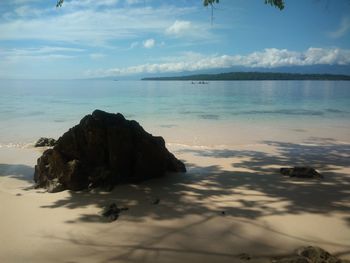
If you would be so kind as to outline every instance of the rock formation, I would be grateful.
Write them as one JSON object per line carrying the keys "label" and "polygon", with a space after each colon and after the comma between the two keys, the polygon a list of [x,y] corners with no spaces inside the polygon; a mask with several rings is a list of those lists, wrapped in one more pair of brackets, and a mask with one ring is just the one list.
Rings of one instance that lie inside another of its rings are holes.
{"label": "rock formation", "polygon": [[118,183],[139,182],[143,180],[162,176],[167,172],[186,172],[185,165],[166,149],[164,138],[153,136],[145,131],[136,121],[130,121],[125,119],[121,113],[115,114],[104,112],[96,109],[92,114],[86,116],[75,126],[60,137],[53,148],[46,150],[38,160],[35,169],[34,180],[37,187],[43,187],[52,192],[68,189],[73,190],[81,190],[90,187],[112,187]]}

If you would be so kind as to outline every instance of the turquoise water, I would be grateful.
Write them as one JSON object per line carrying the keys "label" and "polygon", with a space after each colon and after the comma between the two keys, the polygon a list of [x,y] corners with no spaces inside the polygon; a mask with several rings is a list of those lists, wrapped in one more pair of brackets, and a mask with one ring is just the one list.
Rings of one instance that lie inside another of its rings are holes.
{"label": "turquoise water", "polygon": [[211,82],[207,85],[193,84],[188,82],[124,81],[90,80],[51,81],[35,80],[1,80],[0,85],[0,144],[13,143],[26,143],[31,142],[41,136],[50,136],[57,137],[77,122],[85,115],[98,108],[106,111],[123,113],[127,118],[135,119],[150,126],[175,127],[182,123],[206,122],[210,125],[232,122],[239,123],[277,123],[281,121],[296,122],[319,122],[336,121],[340,123],[350,123],[350,82],[338,81],[261,81]]}

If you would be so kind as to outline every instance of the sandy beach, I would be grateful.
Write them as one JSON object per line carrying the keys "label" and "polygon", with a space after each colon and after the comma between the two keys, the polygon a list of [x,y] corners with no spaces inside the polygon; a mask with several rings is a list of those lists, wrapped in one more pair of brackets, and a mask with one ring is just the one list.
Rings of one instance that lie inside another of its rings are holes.
{"label": "sandy beach", "polygon": [[[219,146],[213,147],[180,145],[176,143],[167,145],[170,151],[186,163],[188,174],[170,174],[163,178],[151,180],[138,185],[119,185],[111,193],[98,190],[78,192],[65,191],[58,193],[47,193],[42,189],[32,189],[32,178],[36,161],[43,150],[27,147],[0,148],[0,214],[0,262],[181,262],[246,262],[242,257],[243,252],[251,256],[250,262],[271,262],[271,258],[291,254],[298,247],[308,245],[318,246],[344,259],[350,259],[350,143],[336,138],[319,138],[284,141],[245,141],[242,136],[241,144],[229,147]],[[293,179],[279,175],[278,168],[293,165],[311,165],[326,177],[322,180]],[[112,202],[130,209],[121,214],[117,221],[110,223],[105,221],[101,215],[101,208]],[[159,197],[159,204],[152,204]]]}
{"label": "sandy beach", "polygon": [[195,1],[125,0],[0,0],[0,263],[335,263],[350,263],[350,0],[319,1],[285,0],[228,1],[210,0]]}

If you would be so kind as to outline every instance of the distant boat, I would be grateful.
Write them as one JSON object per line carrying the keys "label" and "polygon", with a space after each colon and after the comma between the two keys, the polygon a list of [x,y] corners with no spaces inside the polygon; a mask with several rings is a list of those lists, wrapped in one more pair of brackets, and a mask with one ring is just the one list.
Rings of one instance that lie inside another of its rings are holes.
{"label": "distant boat", "polygon": [[191,84],[209,84],[209,82],[201,81],[196,82],[192,81]]}

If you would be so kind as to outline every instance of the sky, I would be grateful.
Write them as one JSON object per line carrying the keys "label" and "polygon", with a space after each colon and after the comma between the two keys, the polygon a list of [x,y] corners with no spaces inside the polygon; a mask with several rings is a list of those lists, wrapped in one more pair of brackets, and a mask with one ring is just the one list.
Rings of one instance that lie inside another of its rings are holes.
{"label": "sky", "polygon": [[72,79],[110,77],[130,77],[151,74],[165,74],[170,75],[181,72],[195,72],[201,70],[225,69],[237,66],[241,67],[274,69],[280,67],[292,67],[322,65],[350,65],[350,0],[286,0],[286,8],[282,11],[264,4],[264,0],[222,0],[215,6],[213,20],[211,18],[211,8],[204,7],[201,0],[66,0],[61,8],[55,8],[56,0],[0,0],[0,79]]}

